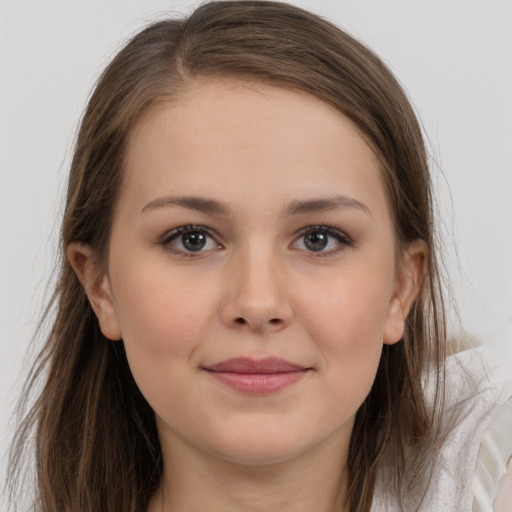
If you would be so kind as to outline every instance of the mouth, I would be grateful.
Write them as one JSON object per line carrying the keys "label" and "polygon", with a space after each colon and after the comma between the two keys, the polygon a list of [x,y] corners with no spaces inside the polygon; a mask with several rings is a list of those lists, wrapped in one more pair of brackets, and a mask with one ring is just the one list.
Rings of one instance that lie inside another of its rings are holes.
{"label": "mouth", "polygon": [[203,367],[215,380],[236,390],[244,393],[255,394],[264,394],[276,392],[301,380],[312,368],[299,365],[274,357],[261,360],[256,360],[248,358],[235,358],[220,362],[211,366]]}

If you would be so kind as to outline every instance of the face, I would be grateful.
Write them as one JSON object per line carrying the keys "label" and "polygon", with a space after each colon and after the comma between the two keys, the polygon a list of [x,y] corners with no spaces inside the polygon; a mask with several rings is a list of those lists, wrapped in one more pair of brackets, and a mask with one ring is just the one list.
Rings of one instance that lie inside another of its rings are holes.
{"label": "face", "polygon": [[94,281],[86,277],[93,265],[84,248],[70,247],[70,258],[85,284],[105,336],[115,340],[122,337],[133,376],[155,413],[163,447],[185,447],[207,456],[244,464],[261,464],[288,460],[328,443],[346,447],[356,411],[371,389],[384,343],[396,343],[403,333],[404,321],[415,294],[422,259],[421,250],[406,250],[397,261],[394,232],[378,160],[350,121],[313,96],[270,86],[219,81],[195,84],[178,102],[159,106],[146,113],[129,137],[124,178],[114,216],[107,272],[96,272]]}

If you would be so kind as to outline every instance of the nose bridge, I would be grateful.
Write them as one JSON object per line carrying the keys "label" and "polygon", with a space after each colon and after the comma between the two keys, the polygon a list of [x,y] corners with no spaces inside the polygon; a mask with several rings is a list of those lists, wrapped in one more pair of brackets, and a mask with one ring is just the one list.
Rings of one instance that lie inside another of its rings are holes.
{"label": "nose bridge", "polygon": [[224,322],[230,325],[259,331],[278,330],[286,326],[291,318],[291,310],[287,294],[284,263],[274,245],[264,241],[255,239],[241,247],[233,256],[228,274],[226,295],[222,310],[222,315]]}

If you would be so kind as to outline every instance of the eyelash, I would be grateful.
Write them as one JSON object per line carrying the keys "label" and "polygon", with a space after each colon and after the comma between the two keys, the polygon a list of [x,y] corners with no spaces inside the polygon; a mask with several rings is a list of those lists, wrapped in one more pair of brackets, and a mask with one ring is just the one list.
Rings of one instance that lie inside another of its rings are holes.
{"label": "eyelash", "polygon": [[[291,246],[295,245],[302,239],[308,235],[314,235],[316,234],[327,235],[328,238],[327,245],[330,238],[334,238],[338,243],[336,247],[326,251],[322,250],[318,251],[303,249],[309,255],[313,255],[319,257],[326,257],[337,253],[348,247],[352,247],[353,243],[347,235],[338,229],[324,225],[312,225],[306,227],[299,231]],[[181,226],[165,234],[160,241],[160,245],[183,257],[197,257],[212,249],[203,250],[202,246],[198,251],[175,248],[171,243],[176,240],[181,236],[188,234],[201,234],[214,241],[217,249],[222,248],[221,244],[217,242],[209,229],[203,226],[191,225]]]}
{"label": "eyelash", "polygon": [[214,241],[218,249],[222,247],[211,233],[209,229],[203,226],[198,226],[190,224],[191,225],[181,226],[165,234],[159,243],[165,248],[183,257],[197,257],[206,251],[201,250],[195,251],[188,251],[185,249],[180,249],[175,247],[170,243],[178,239],[179,237],[187,234],[192,234],[196,233],[201,234]]}
{"label": "eyelash", "polygon": [[315,234],[325,234],[328,238],[334,238],[338,243],[337,247],[324,251],[325,250],[318,251],[310,250],[306,250],[308,255],[313,255],[316,257],[327,257],[336,254],[341,251],[342,251],[347,247],[353,247],[353,242],[345,233],[336,228],[325,225],[314,225],[306,227],[300,231],[298,236],[292,244],[296,244],[299,240],[304,239],[305,236]]}

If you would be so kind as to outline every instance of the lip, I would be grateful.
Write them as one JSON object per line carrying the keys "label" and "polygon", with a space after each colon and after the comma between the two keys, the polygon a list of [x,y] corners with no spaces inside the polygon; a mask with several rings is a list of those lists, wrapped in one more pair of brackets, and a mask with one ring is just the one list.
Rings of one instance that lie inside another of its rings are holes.
{"label": "lip", "polygon": [[235,358],[220,362],[203,368],[216,380],[228,386],[244,393],[261,394],[276,392],[297,382],[302,379],[311,368],[295,364],[279,358],[270,357],[260,360],[256,360],[249,358]]}

